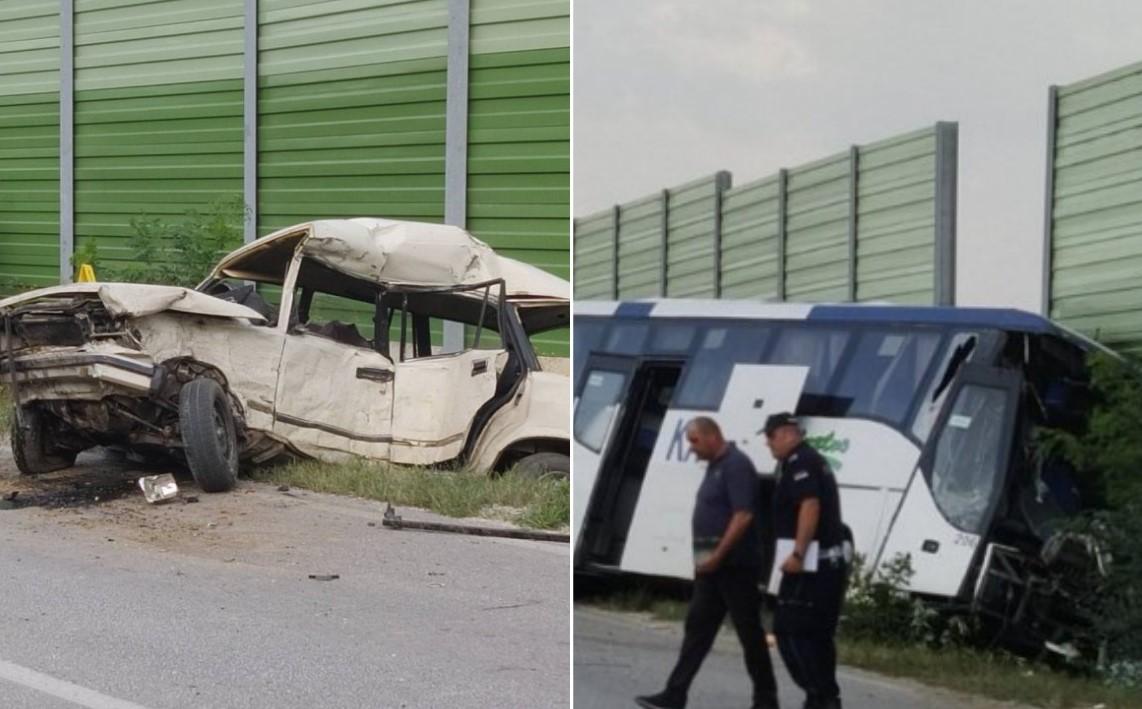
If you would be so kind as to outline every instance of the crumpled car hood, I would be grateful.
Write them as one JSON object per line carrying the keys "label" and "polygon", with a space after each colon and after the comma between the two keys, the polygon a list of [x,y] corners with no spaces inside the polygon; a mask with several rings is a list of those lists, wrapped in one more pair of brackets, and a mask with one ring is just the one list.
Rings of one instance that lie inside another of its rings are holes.
{"label": "crumpled car hood", "polygon": [[0,311],[44,298],[97,294],[111,314],[120,317],[138,317],[166,311],[173,311],[208,316],[246,319],[265,323],[265,318],[258,312],[248,307],[227,301],[183,287],[143,284],[117,283],[77,283],[38,289],[0,300]]}

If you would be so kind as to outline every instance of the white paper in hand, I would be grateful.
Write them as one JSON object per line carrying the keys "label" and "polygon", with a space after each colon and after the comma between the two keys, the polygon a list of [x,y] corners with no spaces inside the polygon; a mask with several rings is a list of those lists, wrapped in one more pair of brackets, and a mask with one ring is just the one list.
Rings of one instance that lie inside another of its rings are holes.
{"label": "white paper in hand", "polygon": [[[779,538],[776,543],[775,560],[776,568],[780,571],[780,566],[791,556],[795,548],[795,540]],[[819,546],[818,542],[812,541],[806,551],[802,564],[803,572],[816,572],[818,569]]]}

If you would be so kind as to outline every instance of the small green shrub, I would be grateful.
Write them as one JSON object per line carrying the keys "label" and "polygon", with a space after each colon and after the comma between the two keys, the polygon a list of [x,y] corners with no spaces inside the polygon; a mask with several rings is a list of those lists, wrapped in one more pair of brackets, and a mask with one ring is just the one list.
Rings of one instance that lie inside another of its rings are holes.
{"label": "small green shrub", "polygon": [[841,620],[841,633],[847,637],[878,642],[911,642],[924,632],[917,629],[924,624],[923,613],[905,589],[913,574],[910,555],[902,555],[881,564],[881,568],[872,573],[866,569],[867,560],[857,554],[851,573]]}
{"label": "small green shrub", "polygon": [[921,644],[936,648],[958,646],[974,640],[977,628],[974,620],[966,616],[942,613],[919,599],[912,596],[906,590],[914,573],[910,555],[902,554],[882,563],[874,574],[865,568],[867,562],[859,554],[854,561],[840,624],[840,634],[847,639],[893,645],[906,644]]}
{"label": "small green shrub", "polygon": [[103,265],[98,275],[100,280],[163,284],[193,287],[205,277],[221,256],[241,245],[244,221],[248,212],[241,197],[231,197],[212,202],[205,211],[188,210],[180,223],[170,223],[144,214],[130,219],[133,234],[130,240],[132,259],[130,264],[115,266]]}
{"label": "small green shrub", "polygon": [[83,265],[90,265],[94,268],[98,266],[99,257],[97,243],[91,239],[82,239],[76,245],[70,258],[70,264],[73,274]]}
{"label": "small green shrub", "polygon": [[1096,632],[1104,645],[1099,665],[1106,676],[1116,682],[1142,686],[1142,543],[1142,437],[1142,369],[1136,359],[1118,359],[1100,352],[1090,357],[1092,408],[1086,429],[1078,432],[1056,431],[1039,432],[1039,443],[1046,453],[1064,458],[1080,471],[1084,489],[1089,489],[1097,508],[1086,511],[1075,523],[1074,531],[1092,536],[1109,558],[1108,575],[1101,580],[1094,606],[1086,609],[1093,618]]}

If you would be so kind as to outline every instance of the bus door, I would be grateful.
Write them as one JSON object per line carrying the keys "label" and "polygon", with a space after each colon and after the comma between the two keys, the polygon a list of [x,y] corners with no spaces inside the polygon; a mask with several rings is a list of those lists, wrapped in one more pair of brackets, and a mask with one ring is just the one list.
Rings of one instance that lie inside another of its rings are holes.
{"label": "bus door", "polygon": [[588,475],[575,478],[577,529],[577,563],[615,567],[619,564],[649,463],[683,366],[679,361],[649,361],[613,356],[593,356],[588,362],[575,416],[576,456],[576,476],[583,467]]}
{"label": "bus door", "polygon": [[986,543],[986,536],[1007,483],[1022,384],[1021,373],[968,362],[960,370],[947,404],[941,412],[887,536],[878,561],[889,561],[901,554],[909,554],[914,574],[910,585],[912,591],[950,597],[959,596],[979,551]]}

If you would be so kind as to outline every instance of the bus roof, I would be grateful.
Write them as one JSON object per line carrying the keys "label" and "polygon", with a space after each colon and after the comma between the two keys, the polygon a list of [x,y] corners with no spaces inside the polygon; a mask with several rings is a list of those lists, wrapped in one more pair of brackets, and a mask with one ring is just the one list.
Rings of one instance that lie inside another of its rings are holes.
{"label": "bus roof", "polygon": [[813,322],[873,323],[878,322],[992,328],[1008,331],[1055,335],[1071,341],[1084,349],[1107,349],[1101,345],[1042,316],[1013,308],[926,306],[913,306],[882,304],[818,304],[774,303],[744,300],[689,299],[643,299],[628,301],[574,301],[575,315],[595,315],[622,318],[679,317],[764,319],[777,320],[803,320]]}

